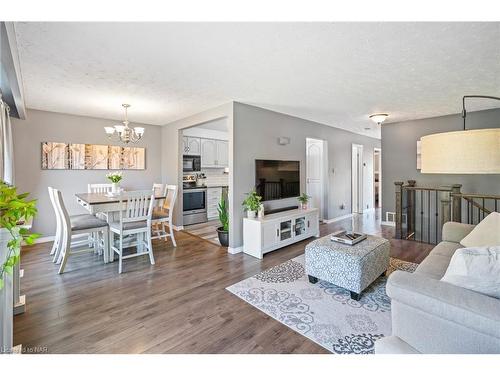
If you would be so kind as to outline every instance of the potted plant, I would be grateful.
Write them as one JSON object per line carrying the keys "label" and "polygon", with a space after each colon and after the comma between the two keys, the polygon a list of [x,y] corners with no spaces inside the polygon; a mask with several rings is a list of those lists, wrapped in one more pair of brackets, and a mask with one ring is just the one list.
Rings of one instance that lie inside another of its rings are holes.
{"label": "potted plant", "polygon": [[301,205],[301,209],[307,209],[307,205],[310,198],[312,198],[305,193],[304,193],[297,198]]}
{"label": "potted plant", "polygon": [[7,234],[8,238],[6,245],[6,256],[2,256],[0,260],[0,289],[3,288],[5,274],[12,274],[13,268],[18,262],[20,258],[20,252],[23,241],[28,245],[33,244],[34,240],[40,235],[36,234],[30,234],[29,231],[21,226],[25,222],[35,216],[37,210],[35,206],[36,200],[27,200],[28,193],[21,194],[17,194],[16,188],[1,181],[0,186],[0,236],[3,240]]}
{"label": "potted plant", "polygon": [[122,179],[123,177],[122,172],[110,172],[112,173],[108,173],[106,176],[112,183],[112,194],[117,194],[120,192],[120,188],[119,183]]}
{"label": "potted plant", "polygon": [[217,228],[218,235],[219,241],[221,245],[227,247],[229,244],[229,220],[226,200],[223,195],[218,205],[218,209],[219,219],[221,223],[221,227]]}
{"label": "potted plant", "polygon": [[259,209],[261,203],[260,202],[262,198],[261,196],[257,195],[256,191],[252,189],[252,191],[246,194],[247,196],[243,202],[242,204],[247,212],[247,217],[250,218],[254,218],[256,217],[256,213]]}

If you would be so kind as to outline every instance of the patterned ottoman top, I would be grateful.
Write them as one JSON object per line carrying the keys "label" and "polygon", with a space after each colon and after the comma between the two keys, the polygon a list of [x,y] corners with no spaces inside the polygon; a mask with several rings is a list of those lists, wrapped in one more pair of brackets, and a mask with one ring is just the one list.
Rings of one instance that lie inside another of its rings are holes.
{"label": "patterned ottoman top", "polygon": [[389,241],[381,237],[369,235],[368,234],[366,239],[354,245],[348,245],[330,240],[331,234],[330,234],[308,244],[305,249],[306,253],[309,251],[329,251],[348,256],[361,258],[373,251],[382,245],[388,245]]}

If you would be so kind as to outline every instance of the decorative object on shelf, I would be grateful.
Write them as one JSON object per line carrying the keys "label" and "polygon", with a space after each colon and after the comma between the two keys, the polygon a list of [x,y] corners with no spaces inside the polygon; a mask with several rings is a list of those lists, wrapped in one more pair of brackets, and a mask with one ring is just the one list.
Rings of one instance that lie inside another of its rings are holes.
{"label": "decorative object on shelf", "polygon": [[257,195],[255,189],[250,192],[245,194],[248,196],[246,197],[242,204],[247,212],[247,217],[250,218],[254,218],[256,217],[256,213],[259,209],[261,202],[262,197],[258,195]]}
{"label": "decorative object on shelf", "polygon": [[206,177],[205,173],[198,173],[197,175],[196,182],[196,186],[201,187],[205,186],[206,184]]}
{"label": "decorative object on shelf", "polygon": [[104,127],[104,129],[109,138],[110,138],[116,133],[118,137],[123,143],[127,144],[131,142],[134,143],[139,141],[142,137],[144,133],[145,129],[142,127],[138,127],[130,128],[129,126],[130,122],[128,120],[128,109],[132,106],[129,104],[121,104],[125,111],[125,119],[122,123],[125,125],[116,125],[113,127]]}
{"label": "decorative object on shelf", "polygon": [[228,214],[227,203],[225,198],[222,194],[220,201],[218,205],[218,209],[219,219],[221,223],[221,227],[217,228],[218,235],[219,241],[221,245],[227,247],[229,244],[229,219]]}
{"label": "decorative object on shelf", "polygon": [[259,219],[260,218],[264,218],[265,214],[264,206],[261,202],[260,204],[257,215]]}
{"label": "decorative object on shelf", "polygon": [[421,169],[421,173],[460,174],[500,174],[500,128],[470,130],[466,128],[466,118],[467,112],[465,108],[465,100],[468,98],[474,98],[500,100],[499,97],[476,95],[468,95],[463,97],[462,101],[463,107],[462,113],[463,123],[463,130],[450,132],[433,134],[425,136],[421,138],[421,150],[422,154]]}
{"label": "decorative object on shelf", "polygon": [[87,144],[81,144],[54,142],[42,142],[42,169],[47,170],[55,170],[59,169],[66,170],[125,170],[129,169],[136,170],[141,170],[145,169],[145,148]]}
{"label": "decorative object on shelf", "polygon": [[108,173],[106,176],[112,183],[112,194],[115,195],[119,194],[120,192],[120,187],[119,183],[123,178],[122,172],[110,172],[112,173]]}
{"label": "decorative object on shelf", "polygon": [[378,125],[380,125],[386,120],[389,115],[384,113],[376,113],[378,114],[373,114],[368,117]]}
{"label": "decorative object on shelf", "polygon": [[301,205],[301,209],[307,209],[308,207],[308,202],[311,197],[306,194],[307,193],[302,193],[302,195],[297,198]]}
{"label": "decorative object on shelf", "polygon": [[33,233],[29,233],[27,229],[22,227],[22,224],[35,216],[37,212],[36,205],[36,200],[27,200],[28,193],[21,194],[17,194],[16,188],[1,181],[0,184],[0,229],[8,230],[10,238],[7,244],[7,251],[5,259],[0,259],[0,289],[3,289],[5,274],[12,275],[13,267],[19,262],[21,247],[23,241],[29,245],[33,244],[35,239],[39,237],[39,234]]}

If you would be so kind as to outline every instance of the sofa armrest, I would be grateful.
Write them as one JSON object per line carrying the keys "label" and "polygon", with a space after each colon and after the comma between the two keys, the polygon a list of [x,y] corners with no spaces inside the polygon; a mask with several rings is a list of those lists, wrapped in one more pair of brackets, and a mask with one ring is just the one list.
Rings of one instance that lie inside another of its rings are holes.
{"label": "sofa armrest", "polygon": [[388,296],[394,300],[430,314],[463,326],[475,331],[500,339],[500,300],[438,280],[432,279],[420,274],[400,271],[395,271],[389,277],[386,288]]}
{"label": "sofa armrest", "polygon": [[470,233],[475,227],[474,225],[466,224],[455,222],[447,222],[443,225],[442,234],[442,240],[445,241],[458,243]]}

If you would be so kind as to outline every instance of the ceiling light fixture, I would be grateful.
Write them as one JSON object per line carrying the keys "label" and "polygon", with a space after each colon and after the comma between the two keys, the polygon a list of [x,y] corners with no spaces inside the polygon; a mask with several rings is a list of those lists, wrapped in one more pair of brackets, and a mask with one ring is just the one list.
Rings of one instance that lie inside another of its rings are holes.
{"label": "ceiling light fixture", "polygon": [[388,115],[388,114],[383,113],[379,113],[377,114],[373,114],[368,117],[377,124],[379,125],[381,124],[387,119]]}
{"label": "ceiling light fixture", "polygon": [[125,125],[116,125],[113,127],[104,127],[104,129],[109,138],[110,138],[116,133],[121,141],[126,144],[131,143],[129,142],[135,143],[141,139],[145,131],[144,127],[138,127],[130,128],[129,126],[130,122],[128,120],[128,108],[132,106],[128,104],[121,104],[125,111],[125,119],[122,123]]}
{"label": "ceiling light fixture", "polygon": [[462,112],[463,124],[463,130],[443,133],[432,134],[421,138],[421,173],[457,174],[500,174],[500,128],[469,130],[466,129],[466,121],[465,98],[476,98],[500,100],[498,97],[475,95],[463,96],[463,108]]}

